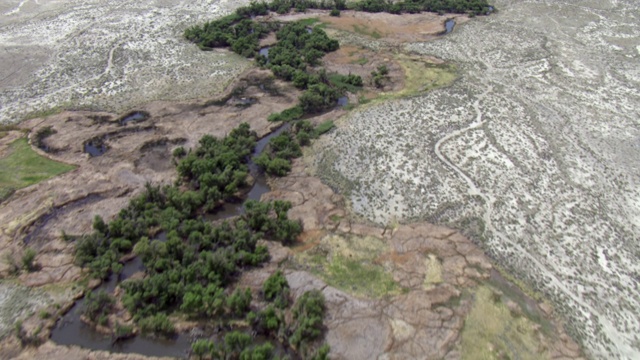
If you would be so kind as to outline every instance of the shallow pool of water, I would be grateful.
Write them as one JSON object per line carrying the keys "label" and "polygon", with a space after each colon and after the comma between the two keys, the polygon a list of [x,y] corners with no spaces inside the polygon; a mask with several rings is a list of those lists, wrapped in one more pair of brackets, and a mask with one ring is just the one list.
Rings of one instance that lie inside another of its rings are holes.
{"label": "shallow pool of water", "polygon": [[448,34],[452,32],[454,28],[456,23],[454,19],[449,19],[444,22],[445,30],[444,34]]}
{"label": "shallow pool of water", "polygon": [[98,144],[94,141],[90,141],[84,144],[84,152],[89,154],[91,157],[95,157],[103,155],[107,150],[107,146],[103,143]]}
{"label": "shallow pool of water", "polygon": [[149,114],[145,112],[141,111],[135,111],[126,115],[119,121],[120,125],[124,126],[131,122],[135,122],[134,123],[138,122],[143,121],[149,118]]}

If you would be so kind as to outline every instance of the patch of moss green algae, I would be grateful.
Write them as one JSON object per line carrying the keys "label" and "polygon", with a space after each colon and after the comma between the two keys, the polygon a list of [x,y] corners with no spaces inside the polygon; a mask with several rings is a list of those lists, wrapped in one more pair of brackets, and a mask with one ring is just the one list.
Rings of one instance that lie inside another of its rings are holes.
{"label": "patch of moss green algae", "polygon": [[401,293],[402,289],[394,280],[390,272],[376,261],[382,253],[388,250],[388,246],[380,239],[368,236],[364,237],[359,236],[330,234],[324,237],[316,247],[296,255],[296,262],[310,267],[312,272],[320,277],[330,285],[356,296],[371,298],[378,298],[388,295],[395,295]]}

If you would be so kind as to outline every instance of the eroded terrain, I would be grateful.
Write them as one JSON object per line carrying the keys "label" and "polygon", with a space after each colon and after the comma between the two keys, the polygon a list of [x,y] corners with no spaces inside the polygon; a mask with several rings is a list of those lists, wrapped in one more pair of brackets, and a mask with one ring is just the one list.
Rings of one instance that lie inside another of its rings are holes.
{"label": "eroded terrain", "polygon": [[500,1],[498,14],[468,22],[441,40],[405,45],[408,51],[452,61],[459,67],[461,77],[452,86],[411,98],[375,104],[355,111],[325,143],[319,167],[326,180],[346,193],[354,213],[380,224],[421,219],[447,224],[463,230],[479,242],[493,258],[552,298],[558,312],[569,319],[569,329],[582,340],[594,358],[637,358],[640,354],[640,291],[639,240],[640,228],[640,135],[639,126],[640,89],[640,30],[637,6],[633,1],[574,2]]}

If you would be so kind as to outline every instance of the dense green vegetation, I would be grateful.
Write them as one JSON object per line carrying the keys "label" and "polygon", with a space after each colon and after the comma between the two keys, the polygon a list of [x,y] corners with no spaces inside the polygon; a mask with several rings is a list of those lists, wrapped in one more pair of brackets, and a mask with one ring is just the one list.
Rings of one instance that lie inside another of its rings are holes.
{"label": "dense green vegetation", "polygon": [[268,301],[272,301],[276,306],[280,308],[284,308],[288,306],[289,302],[288,300],[289,296],[289,287],[288,283],[283,275],[281,271],[277,271],[264,282],[263,287],[263,294],[264,298]]}
{"label": "dense green vegetation", "polygon": [[[362,85],[362,79],[356,75],[336,77],[339,81],[333,83],[323,68],[315,71],[310,70],[320,65],[320,60],[326,53],[338,50],[339,44],[336,40],[330,39],[324,31],[318,27],[309,27],[309,22],[304,20],[283,25],[273,22],[261,23],[252,19],[253,16],[266,14],[269,10],[274,11],[289,10],[297,5],[286,1],[269,4],[255,3],[238,9],[235,14],[200,25],[193,26],[185,31],[185,37],[204,49],[214,47],[230,47],[234,52],[247,57],[255,57],[257,64],[270,69],[277,78],[292,82],[298,88],[304,90],[298,106],[286,110],[279,114],[271,114],[269,121],[288,121],[300,119],[304,114],[318,113],[334,107],[339,97],[346,91],[357,91]],[[268,49],[268,57],[257,53],[259,40],[272,30],[276,30],[277,43]],[[297,4],[307,4],[302,1]]]}
{"label": "dense green vegetation", "polygon": [[100,325],[107,325],[107,318],[115,303],[115,299],[110,295],[104,291],[99,291],[95,293],[89,292],[85,298],[84,304],[83,315],[88,319],[95,322]]}
{"label": "dense green vegetation", "polygon": [[175,333],[175,329],[172,323],[165,313],[159,313],[158,314],[139,319],[138,324],[140,328],[143,333],[152,333],[167,336],[173,335]]}
{"label": "dense green vegetation", "polygon": [[362,0],[354,3],[354,10],[370,12],[386,12],[395,14],[408,13],[433,12],[443,13],[447,12],[452,13],[467,13],[475,15],[485,14],[490,11],[490,6],[486,0],[407,0],[403,1],[375,0]]}
{"label": "dense green vegetation", "polygon": [[[318,113],[336,106],[337,101],[346,91],[357,92],[363,85],[361,76],[334,74],[329,77],[323,69],[312,70],[320,65],[321,58],[327,53],[337,50],[339,46],[338,42],[329,38],[320,27],[312,27],[308,19],[285,24],[274,22],[254,20],[256,16],[267,15],[270,10],[284,15],[293,9],[301,13],[307,9],[324,9],[331,10],[331,16],[340,16],[340,11],[348,8],[345,0],[275,0],[269,3],[253,1],[250,5],[238,8],[234,14],[186,29],[183,35],[204,50],[219,47],[228,47],[233,51],[243,56],[255,59],[258,65],[270,69],[276,77],[289,81],[304,91],[297,106],[269,116],[269,121],[288,121],[301,119],[304,114]],[[398,2],[387,0],[363,0],[349,5],[352,9],[369,12],[414,13],[425,11],[464,13],[475,15],[489,12],[490,8],[486,0],[407,0]],[[268,49],[268,55],[259,54],[259,41],[272,31],[276,31],[277,43]],[[372,75],[372,82],[377,87],[382,87],[386,74],[379,71]],[[283,162],[279,160],[272,167],[274,171],[282,171]]]}
{"label": "dense green vegetation", "polygon": [[[267,301],[269,305],[257,313],[249,312],[245,318],[255,333],[278,340],[285,346],[289,343],[303,358],[314,359],[327,359],[330,348],[326,345],[321,346],[314,352],[312,344],[319,338],[323,330],[322,320],[325,312],[325,298],[319,290],[306,291],[290,309],[289,306],[289,285],[282,273],[278,271],[268,278],[263,285],[263,300]],[[254,343],[248,334],[240,331],[234,331],[226,334],[222,343],[207,339],[198,340],[192,344],[192,353],[200,358],[225,359],[273,359],[275,354],[275,347],[269,342],[259,345]],[[285,312],[291,312],[291,322],[287,324]]]}
{"label": "dense green vegetation", "polygon": [[297,349],[306,352],[305,349],[309,342],[319,337],[322,333],[323,321],[325,310],[325,300],[323,294],[318,290],[311,290],[303,294],[296,303],[293,308],[293,324],[291,324],[291,330],[292,334],[289,339],[290,343]]}
{"label": "dense green vegetation", "polygon": [[291,160],[302,155],[301,146],[309,145],[311,140],[316,138],[330,130],[334,127],[333,121],[329,120],[320,124],[314,128],[312,124],[307,120],[295,122],[292,132],[285,132],[271,139],[266,149],[258,156],[254,158],[255,164],[261,167],[267,174],[275,176],[285,176],[291,169]]}
{"label": "dense green vegetation", "polygon": [[385,79],[386,80],[388,80],[388,74],[389,72],[387,66],[383,64],[383,65],[378,66],[377,70],[376,71],[372,71],[371,76],[371,80],[374,86],[378,88],[380,88],[384,86]]}
{"label": "dense green vegetation", "polygon": [[[269,256],[266,246],[256,244],[259,239],[278,241],[286,245],[291,244],[302,231],[301,222],[288,219],[287,214],[292,204],[283,201],[263,202],[248,200],[244,203],[245,214],[215,225],[202,219],[202,213],[214,211],[225,200],[239,196],[248,173],[247,162],[254,149],[256,137],[247,124],[242,124],[222,140],[206,135],[202,137],[197,147],[188,152],[181,150],[177,165],[179,178],[174,185],[156,186],[148,184],[142,193],[136,197],[109,224],[97,215],[93,222],[94,233],[79,238],[76,247],[76,261],[89,269],[95,277],[104,279],[122,270],[121,257],[131,251],[140,257],[146,269],[147,276],[141,279],[124,280],[120,285],[124,291],[121,300],[142,332],[168,336],[176,333],[170,317],[176,311],[194,319],[210,318],[225,323],[245,319],[257,332],[287,344],[289,333],[293,334],[296,329],[285,326],[284,313],[289,305],[288,285],[282,273],[277,272],[264,283],[264,300],[271,304],[258,312],[252,312],[252,295],[251,290],[235,286],[235,281],[243,269],[259,265],[267,260]],[[194,355],[215,357],[220,356],[232,359],[272,358],[273,346],[268,343],[258,346],[251,345],[251,337],[241,332],[227,333],[224,344],[216,344],[204,341],[194,343]],[[85,315],[105,326],[114,301],[111,296],[103,292],[87,295]],[[300,148],[297,142],[276,140],[274,147],[281,156],[300,156]],[[314,342],[313,333],[302,333],[304,341]],[[160,230],[166,233],[166,240],[153,239]],[[115,329],[116,340],[119,333],[129,334],[131,329]]]}

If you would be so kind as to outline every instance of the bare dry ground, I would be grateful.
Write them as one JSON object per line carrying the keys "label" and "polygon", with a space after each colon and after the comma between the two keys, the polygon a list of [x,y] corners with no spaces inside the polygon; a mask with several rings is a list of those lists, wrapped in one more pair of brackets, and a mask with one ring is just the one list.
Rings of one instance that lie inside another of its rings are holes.
{"label": "bare dry ground", "polygon": [[338,131],[326,139],[320,166],[326,180],[347,194],[354,213],[380,224],[424,219],[457,227],[473,237],[496,261],[552,298],[558,312],[569,319],[569,327],[595,358],[640,358],[640,267],[637,260],[640,256],[640,131],[639,126],[640,92],[640,25],[635,1],[497,1],[499,13],[460,25],[451,35],[435,41],[405,45],[406,50],[455,62],[462,76],[451,86],[411,98],[381,103],[357,110],[340,124]]}
{"label": "bare dry ground", "polygon": [[154,100],[183,100],[208,96],[219,92],[235,77],[248,67],[250,62],[232,53],[220,51],[206,54],[182,38],[182,33],[186,27],[226,13],[248,1],[205,1],[154,0],[150,2],[90,0],[57,1],[53,0],[7,0],[0,2],[0,123],[14,122],[35,114],[50,112],[60,107],[120,112],[139,104]]}

